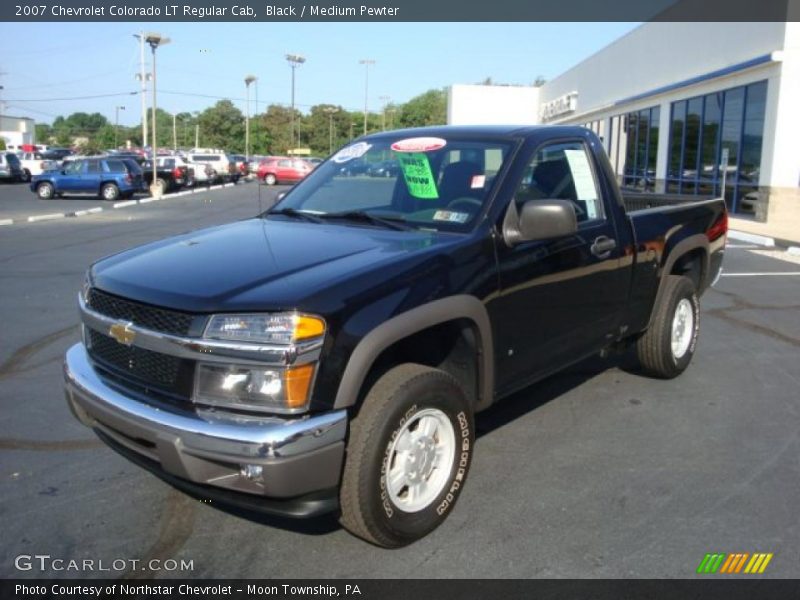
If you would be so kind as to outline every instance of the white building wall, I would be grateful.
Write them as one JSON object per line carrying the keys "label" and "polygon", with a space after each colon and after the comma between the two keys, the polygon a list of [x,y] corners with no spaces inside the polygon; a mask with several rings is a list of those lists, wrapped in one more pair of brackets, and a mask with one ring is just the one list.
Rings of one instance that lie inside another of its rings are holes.
{"label": "white building wall", "polygon": [[638,94],[736,64],[781,49],[786,23],[671,23],[652,22],[644,24],[549,82],[542,87],[541,102],[546,102],[575,90],[579,91],[576,114],[605,107],[618,101]]}
{"label": "white building wall", "polygon": [[461,125],[538,124],[539,87],[468,85],[456,84],[451,86],[448,96],[448,109],[447,120],[448,124]]}
{"label": "white building wall", "polygon": [[775,91],[775,102],[770,103],[768,97],[768,110],[765,123],[766,130],[771,122],[774,133],[774,142],[771,146],[769,161],[762,160],[762,172],[767,173],[771,185],[778,187],[797,187],[800,183],[800,151],[798,147],[798,135],[800,135],[800,22],[786,23],[785,45],[783,50],[779,76],[770,82],[770,92]]}

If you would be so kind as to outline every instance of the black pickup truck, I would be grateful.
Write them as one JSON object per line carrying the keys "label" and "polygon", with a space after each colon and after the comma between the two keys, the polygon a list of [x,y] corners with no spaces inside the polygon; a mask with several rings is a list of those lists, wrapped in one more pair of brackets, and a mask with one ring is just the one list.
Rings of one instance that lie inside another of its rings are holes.
{"label": "black pickup truck", "polygon": [[[363,137],[333,155],[266,212],[254,218],[197,231],[125,251],[99,261],[89,269],[79,300],[83,340],[68,351],[65,362],[66,397],[75,415],[113,448],[186,492],[221,503],[301,518],[335,510],[346,529],[378,546],[399,547],[426,535],[447,517],[464,486],[475,446],[474,415],[498,400],[592,354],[633,343],[645,372],[661,379],[677,376],[687,367],[696,349],[700,296],[720,273],[727,232],[727,212],[721,198],[628,211],[601,144],[592,132],[578,127],[442,127],[388,132]],[[344,177],[340,169],[351,161],[391,160],[400,166],[389,178]]]}

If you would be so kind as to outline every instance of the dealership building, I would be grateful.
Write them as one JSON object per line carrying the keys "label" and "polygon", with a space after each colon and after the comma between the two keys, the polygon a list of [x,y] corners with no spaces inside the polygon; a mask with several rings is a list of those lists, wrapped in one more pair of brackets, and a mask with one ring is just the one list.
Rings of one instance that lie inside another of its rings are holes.
{"label": "dealership building", "polygon": [[690,195],[720,195],[724,192],[735,228],[798,241],[800,235],[800,23],[698,23],[650,22],[640,26],[540,87],[464,85],[451,85],[448,100],[448,122],[452,124],[580,124],[593,130],[601,138],[621,184],[636,188]]}

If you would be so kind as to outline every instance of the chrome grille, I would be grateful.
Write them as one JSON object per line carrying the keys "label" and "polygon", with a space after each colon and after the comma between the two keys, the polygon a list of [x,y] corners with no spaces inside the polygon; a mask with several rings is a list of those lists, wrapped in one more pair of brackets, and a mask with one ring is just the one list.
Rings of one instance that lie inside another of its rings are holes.
{"label": "chrome grille", "polygon": [[175,335],[188,335],[194,318],[192,314],[154,307],[108,294],[92,287],[88,295],[88,306],[97,313],[116,319],[128,321],[145,328]]}
{"label": "chrome grille", "polygon": [[181,359],[133,346],[126,346],[107,336],[93,330],[88,330],[89,353],[92,358],[146,385],[154,385],[168,392],[179,393],[178,382],[182,361]]}

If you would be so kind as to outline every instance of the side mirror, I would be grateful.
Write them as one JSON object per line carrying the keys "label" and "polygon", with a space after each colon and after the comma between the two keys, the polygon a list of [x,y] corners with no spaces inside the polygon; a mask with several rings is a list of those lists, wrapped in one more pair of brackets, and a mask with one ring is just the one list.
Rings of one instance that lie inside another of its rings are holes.
{"label": "side mirror", "polygon": [[503,236],[509,246],[528,241],[550,239],[570,235],[577,232],[577,219],[573,203],[567,200],[547,199],[545,200],[530,200],[524,203],[518,213],[515,201],[511,203],[505,217],[503,225]]}

